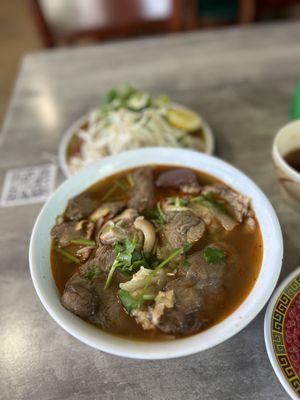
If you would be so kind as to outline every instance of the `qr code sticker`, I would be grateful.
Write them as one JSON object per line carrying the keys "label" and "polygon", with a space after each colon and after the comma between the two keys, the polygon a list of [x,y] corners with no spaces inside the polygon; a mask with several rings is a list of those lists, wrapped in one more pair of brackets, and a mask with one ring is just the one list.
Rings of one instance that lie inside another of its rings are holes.
{"label": "qr code sticker", "polygon": [[22,205],[42,202],[46,201],[54,189],[57,171],[57,166],[53,164],[46,164],[44,165],[13,169],[6,172],[1,198],[1,207]]}

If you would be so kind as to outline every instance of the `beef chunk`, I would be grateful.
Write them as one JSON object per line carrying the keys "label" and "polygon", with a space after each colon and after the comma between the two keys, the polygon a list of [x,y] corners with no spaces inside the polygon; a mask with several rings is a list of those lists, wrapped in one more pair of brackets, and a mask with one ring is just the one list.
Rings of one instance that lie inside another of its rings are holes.
{"label": "beef chunk", "polygon": [[77,315],[99,326],[105,330],[110,330],[113,328],[115,332],[123,333],[127,322],[130,317],[125,314],[120,304],[116,300],[116,296],[115,292],[112,288],[104,289],[104,286],[107,275],[106,274],[102,274],[97,278],[91,281],[76,273],[68,281],[61,299],[62,305],[67,309]]}
{"label": "beef chunk", "polygon": [[223,303],[225,294],[223,281],[226,265],[234,266],[236,255],[235,251],[227,243],[214,243],[207,247],[224,251],[225,257],[217,262],[211,263],[205,260],[204,254],[205,249],[189,256],[187,260],[189,266],[187,270],[181,268],[174,279],[166,283],[162,290],[156,298],[155,297],[155,305],[144,310],[135,310],[132,314],[138,322],[146,329],[152,329],[156,327],[166,333],[183,335],[195,333],[209,322],[209,316]]}
{"label": "beef chunk", "polygon": [[203,235],[205,231],[205,225],[202,219],[198,217],[190,211],[184,211],[180,212],[171,212],[167,214],[167,223],[164,227],[163,232],[166,239],[171,248],[178,248],[187,242],[192,244],[198,241]]}
{"label": "beef chunk", "polygon": [[131,197],[128,203],[129,208],[132,208],[136,210],[140,213],[142,213],[148,210],[152,209],[155,203],[154,186],[153,172],[151,168],[142,168],[137,170],[132,174],[134,182],[134,185],[132,189]]}
{"label": "beef chunk", "polygon": [[61,300],[62,305],[67,309],[77,315],[83,318],[88,318],[92,316],[96,311],[98,304],[98,299],[97,295],[93,289],[91,283],[83,277],[76,273],[67,281]]}
{"label": "beef chunk", "polygon": [[200,312],[204,304],[204,300],[200,290],[191,280],[183,278],[178,278],[168,283],[164,289],[166,291],[173,290],[174,296],[174,303],[173,307],[165,308],[164,312],[158,321],[157,326],[159,329],[166,333],[179,334],[190,334],[196,332],[203,325],[203,321],[200,317]]}
{"label": "beef chunk", "polygon": [[211,193],[215,194],[227,202],[228,207],[236,221],[241,223],[246,215],[247,215],[250,203],[250,199],[247,197],[230,189],[226,186],[222,184],[214,184],[216,185],[207,186],[203,189],[202,194],[206,195]]}
{"label": "beef chunk", "polygon": [[226,231],[230,231],[234,229],[238,224],[236,220],[226,213],[225,213],[214,207],[207,207],[201,204],[196,203],[192,203],[191,206],[192,211],[198,216],[204,220],[206,225],[209,226],[215,225],[215,222],[222,225],[222,226]]}
{"label": "beef chunk", "polygon": [[225,270],[228,255],[223,246],[219,244],[212,244],[207,247],[223,250],[225,254],[224,260],[217,262],[213,263],[209,263],[205,260],[204,255],[205,249],[201,251],[195,253],[189,256],[187,260],[189,267],[186,273],[186,278],[195,283],[198,288],[205,292],[210,291],[216,293],[222,288],[223,282],[223,277]]}
{"label": "beef chunk", "polygon": [[110,330],[112,329],[116,332],[124,332],[124,329],[126,329],[126,322],[130,317],[124,313],[124,311],[121,305],[116,298],[116,293],[113,287],[108,288],[104,289],[106,278],[106,274],[102,274],[97,280],[94,285],[95,286],[95,290],[99,299],[99,305],[95,314],[90,318],[91,322],[95,323],[105,330]]}
{"label": "beef chunk", "polygon": [[109,271],[115,259],[115,253],[113,249],[110,245],[107,245],[99,244],[95,253],[95,256],[89,261],[89,265],[95,265],[99,267],[101,271],[105,272]]}
{"label": "beef chunk", "polygon": [[94,223],[90,221],[86,220],[80,220],[82,221],[64,222],[60,223],[62,224],[57,225],[52,228],[51,233],[52,237],[57,241],[60,246],[64,247],[69,245],[71,240],[82,238],[87,239],[91,239],[94,229]]}
{"label": "beef chunk", "polygon": [[67,208],[64,214],[65,218],[72,221],[78,221],[89,216],[97,207],[99,202],[91,198],[91,196],[87,193],[83,193],[71,199],[68,203]]}
{"label": "beef chunk", "polygon": [[156,186],[158,187],[171,188],[178,189],[185,193],[195,194],[200,192],[201,187],[198,181],[197,175],[191,170],[185,169],[174,169],[176,170],[171,170],[161,173],[158,177],[156,181]]}

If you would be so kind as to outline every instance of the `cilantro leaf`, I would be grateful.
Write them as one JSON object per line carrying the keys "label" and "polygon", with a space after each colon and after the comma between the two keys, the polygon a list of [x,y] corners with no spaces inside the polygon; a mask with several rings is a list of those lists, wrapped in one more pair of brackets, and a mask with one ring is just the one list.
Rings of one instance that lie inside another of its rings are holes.
{"label": "cilantro leaf", "polygon": [[160,203],[158,201],[155,207],[150,214],[150,219],[154,220],[161,226],[163,226],[166,222],[166,216],[161,209]]}
{"label": "cilantro leaf", "polygon": [[188,260],[186,258],[181,262],[181,266],[185,269],[188,269],[190,265]]}
{"label": "cilantro leaf", "polygon": [[214,264],[219,263],[224,261],[226,256],[224,251],[220,249],[213,247],[206,247],[203,253],[203,257],[206,262],[210,264]]}
{"label": "cilantro leaf", "polygon": [[118,295],[121,302],[126,311],[129,313],[133,310],[141,307],[141,300],[139,299],[135,299],[128,291],[121,289],[118,291]]}
{"label": "cilantro leaf", "polygon": [[133,238],[131,241],[129,238],[125,238],[123,241],[120,241],[115,244],[114,249],[116,256],[115,260],[109,272],[108,277],[106,281],[105,288],[108,288],[111,282],[114,273],[116,269],[121,270],[124,274],[132,275],[142,267],[140,266],[149,267],[149,263],[144,253],[141,248],[140,244]]}

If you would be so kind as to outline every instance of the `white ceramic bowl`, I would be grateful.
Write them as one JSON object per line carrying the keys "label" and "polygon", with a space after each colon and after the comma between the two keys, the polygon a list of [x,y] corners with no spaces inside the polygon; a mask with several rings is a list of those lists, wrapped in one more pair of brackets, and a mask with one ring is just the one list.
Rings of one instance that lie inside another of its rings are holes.
{"label": "white ceramic bowl", "polygon": [[298,210],[300,209],[300,174],[287,163],[284,158],[289,152],[300,148],[300,120],[296,120],[282,127],[275,137],[273,144],[273,150],[272,150],[274,165],[284,196],[293,207]]}
{"label": "white ceramic bowl", "polygon": [[[117,355],[134,358],[147,359],[163,359],[184,356],[205,350],[226,340],[244,328],[259,312],[266,303],[274,288],[281,269],[283,250],[281,230],[275,213],[269,201],[259,188],[244,174],[224,161],[202,153],[188,150],[165,148],[146,148],[122,153],[117,156],[107,157],[88,167],[66,181],[60,186],[44,206],[37,219],[32,234],[29,254],[31,275],[35,288],[42,303],[51,316],[69,333],[83,342],[100,350]],[[99,180],[112,174],[126,169],[151,164],[160,164],[190,167],[214,175],[229,185],[252,199],[252,205],[258,219],[262,231],[264,250],[262,266],[257,280],[251,292],[239,308],[224,320],[216,325],[205,331],[190,337],[166,342],[145,342],[126,339],[108,334],[85,322],[62,307],[59,294],[52,276],[50,266],[50,230],[55,223],[56,216],[64,211],[68,199],[83,191]]]}
{"label": "white ceramic bowl", "polygon": [[[59,152],[58,156],[59,160],[59,164],[64,174],[67,178],[74,174],[70,171],[67,157],[67,153],[70,142],[72,138],[80,129],[84,125],[88,122],[88,113],[80,118],[72,124],[70,128],[66,131],[61,140],[59,147]],[[210,127],[206,121],[200,116],[202,120],[203,124],[203,132],[205,144],[205,148],[204,152],[207,154],[213,154],[215,149],[215,141],[214,136]],[[175,105],[185,109],[188,107],[181,106],[183,105],[172,103]]]}

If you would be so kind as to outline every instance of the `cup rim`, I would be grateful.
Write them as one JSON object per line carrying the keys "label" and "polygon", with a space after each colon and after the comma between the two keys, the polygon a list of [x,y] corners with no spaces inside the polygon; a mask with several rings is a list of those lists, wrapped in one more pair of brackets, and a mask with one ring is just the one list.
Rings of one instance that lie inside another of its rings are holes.
{"label": "cup rim", "polygon": [[[84,169],[64,182],[54,193],[42,209],[34,226],[30,242],[29,257],[31,275],[35,289],[43,305],[54,320],[69,333],[81,341],[99,350],[125,357],[143,359],[166,359],[190,355],[217,345],[235,335],[252,321],[267,302],[277,282],[282,267],[283,245],[281,230],[277,216],[271,204],[259,187],[242,172],[228,163],[215,157],[189,150],[154,147],[129,151],[103,159]],[[263,239],[264,253],[260,271],[254,286],[237,309],[219,323],[204,331],[186,338],[165,342],[141,342],[114,336],[98,329],[82,320],[62,307],[60,303],[58,292],[51,273],[50,258],[50,242],[49,231],[56,217],[65,207],[67,199],[83,191],[94,183],[113,173],[135,167],[162,164],[194,168],[211,174],[220,179],[233,188],[251,197],[253,201],[253,207],[259,223]]]}
{"label": "cup rim", "polygon": [[284,158],[281,154],[278,148],[278,142],[282,136],[286,133],[285,131],[295,126],[299,125],[299,131],[300,129],[300,120],[296,120],[288,123],[281,128],[274,137],[272,149],[273,159],[275,163],[279,164],[280,167],[293,179],[298,182],[299,181],[300,183],[300,173],[298,172],[287,163]]}

